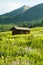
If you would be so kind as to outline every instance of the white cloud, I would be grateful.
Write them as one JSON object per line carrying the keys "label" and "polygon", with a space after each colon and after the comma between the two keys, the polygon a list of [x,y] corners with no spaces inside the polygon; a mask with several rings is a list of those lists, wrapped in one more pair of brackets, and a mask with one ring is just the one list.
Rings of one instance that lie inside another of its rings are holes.
{"label": "white cloud", "polygon": [[9,9],[16,9],[22,5],[23,4],[11,1],[8,1],[7,6]]}
{"label": "white cloud", "polygon": [[43,3],[43,0],[0,0],[0,14],[1,14],[11,11],[20,7],[24,5],[34,6],[35,5],[39,3]]}
{"label": "white cloud", "polygon": [[2,6],[4,5],[0,4],[0,8],[4,7]]}
{"label": "white cloud", "polygon": [[[2,14],[8,12],[9,12],[22,6],[22,4],[17,2],[11,1],[4,1],[6,2],[2,2],[0,5],[0,14]],[[2,10],[3,10],[3,11],[2,12]]]}

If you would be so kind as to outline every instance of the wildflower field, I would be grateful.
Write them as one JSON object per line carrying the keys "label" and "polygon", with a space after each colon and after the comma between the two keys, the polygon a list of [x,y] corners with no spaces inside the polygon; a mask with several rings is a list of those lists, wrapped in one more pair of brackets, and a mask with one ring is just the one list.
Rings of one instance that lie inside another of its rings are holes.
{"label": "wildflower field", "polygon": [[0,32],[0,65],[43,65],[43,27],[38,27],[36,28],[32,28],[30,34],[24,34],[16,35],[12,35],[12,32],[10,31],[4,32]]}

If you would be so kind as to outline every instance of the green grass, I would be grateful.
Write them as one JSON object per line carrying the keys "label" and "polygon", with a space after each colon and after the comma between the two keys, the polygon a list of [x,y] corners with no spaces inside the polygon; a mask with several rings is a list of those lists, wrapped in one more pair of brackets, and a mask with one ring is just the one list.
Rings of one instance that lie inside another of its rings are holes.
{"label": "green grass", "polygon": [[5,32],[0,32],[0,65],[43,65],[43,27],[36,27],[38,28],[33,28],[31,29],[31,33],[29,34],[24,34],[16,35],[12,35],[12,32],[11,31]]}

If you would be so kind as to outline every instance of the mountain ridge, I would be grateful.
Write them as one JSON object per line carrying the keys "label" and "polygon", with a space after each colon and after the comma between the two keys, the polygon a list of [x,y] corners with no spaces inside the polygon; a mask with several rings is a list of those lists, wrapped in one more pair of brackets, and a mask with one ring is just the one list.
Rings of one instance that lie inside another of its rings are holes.
{"label": "mountain ridge", "polygon": [[[35,20],[39,19],[43,17],[43,3],[41,4],[39,4],[35,6],[24,12],[25,13],[21,16],[22,15],[18,16],[19,21],[29,21]],[[15,18],[16,18],[16,17],[15,16]],[[21,17],[21,20],[20,19]],[[17,22],[17,19],[16,20]]]}
{"label": "mountain ridge", "polygon": [[[5,24],[5,23],[29,22],[29,21],[37,20],[43,18],[43,3],[39,4],[33,7],[31,7],[29,9],[26,9],[26,6],[25,5],[23,7],[19,8],[19,9],[15,10],[17,12],[15,17],[15,16],[14,12],[13,14],[10,12],[10,15],[8,17],[7,16],[4,16],[2,15],[2,17],[0,16],[0,23],[4,23]],[[25,8],[26,9],[25,12],[23,8]],[[20,11],[17,11],[20,10]],[[28,8],[28,7],[27,7]],[[13,12],[13,11],[12,11]],[[19,13],[18,12],[19,12]],[[8,15],[8,14],[7,15]]]}
{"label": "mountain ridge", "polygon": [[4,14],[0,15],[1,16],[15,16],[24,12],[30,8],[30,6],[27,6],[25,5],[17,9]]}

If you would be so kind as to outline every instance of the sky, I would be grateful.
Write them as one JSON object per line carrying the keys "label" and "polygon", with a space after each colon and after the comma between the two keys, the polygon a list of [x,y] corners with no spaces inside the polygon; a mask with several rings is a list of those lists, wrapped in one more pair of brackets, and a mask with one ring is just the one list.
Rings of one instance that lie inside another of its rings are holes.
{"label": "sky", "polygon": [[38,4],[43,3],[43,0],[0,0],[0,15],[11,11],[23,6],[23,5],[27,5],[32,7]]}

